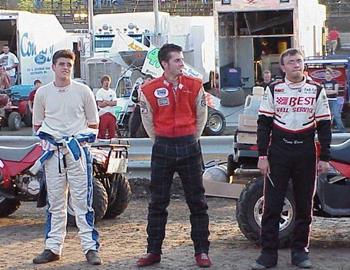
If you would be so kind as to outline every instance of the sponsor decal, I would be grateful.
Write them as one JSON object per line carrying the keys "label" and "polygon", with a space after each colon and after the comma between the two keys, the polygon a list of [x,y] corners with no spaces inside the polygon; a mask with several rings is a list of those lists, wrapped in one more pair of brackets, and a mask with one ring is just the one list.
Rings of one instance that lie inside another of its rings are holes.
{"label": "sponsor decal", "polygon": [[37,49],[39,48],[38,46],[29,35],[30,34],[26,32],[21,36],[20,43],[20,53],[22,57],[34,57],[34,59],[35,63],[39,64],[43,64],[46,62],[51,62],[54,52],[54,45],[49,45],[49,46],[45,48],[41,48],[41,50]]}
{"label": "sponsor decal", "polygon": [[278,93],[282,93],[286,91],[285,90],[284,88],[276,88],[275,87],[274,92]]}
{"label": "sponsor decal", "polygon": [[46,61],[46,56],[42,54],[37,54],[39,55],[35,56],[34,60],[36,64],[44,64]]}
{"label": "sponsor decal", "polygon": [[276,107],[276,112],[279,113],[288,113],[289,112],[289,108],[287,107],[278,107],[277,109]]}
{"label": "sponsor decal", "polygon": [[314,109],[309,107],[295,107],[291,108],[287,107],[280,107],[275,109],[277,113],[281,113],[298,112],[313,114],[314,113]]}
{"label": "sponsor decal", "polygon": [[167,97],[168,95],[168,89],[164,88],[157,88],[154,92],[154,96],[158,98],[160,98]]}
{"label": "sponsor decal", "polygon": [[317,89],[315,88],[304,88],[304,93],[309,94],[316,94]]}
{"label": "sponsor decal", "polygon": [[305,107],[294,107],[293,109],[292,107],[292,112],[299,112],[312,114],[314,113],[314,109],[313,108]]}
{"label": "sponsor decal", "polygon": [[287,105],[288,103],[289,98],[287,97],[277,97],[276,99],[276,103],[280,105]]}
{"label": "sponsor decal", "polygon": [[155,67],[156,68],[161,68],[161,66],[159,62],[158,57],[159,48],[154,48],[149,51],[148,52],[146,57],[149,62],[150,65]]}
{"label": "sponsor decal", "polygon": [[316,101],[316,97],[308,96],[310,97],[276,97],[276,103],[279,105],[288,105],[294,107],[294,106],[307,105],[314,105],[315,101]]}
{"label": "sponsor decal", "polygon": [[169,98],[165,97],[163,98],[158,98],[157,100],[158,106],[168,106],[169,104]]}
{"label": "sponsor decal", "polygon": [[[316,70],[311,72],[309,75],[314,79],[324,80],[325,79],[325,75],[326,71],[325,69],[319,69],[321,70]],[[342,75],[341,71],[337,70],[333,70],[332,75],[333,79],[340,77]]]}
{"label": "sponsor decal", "polygon": [[250,5],[258,3],[257,2],[257,0],[246,0],[247,4],[251,4]]}

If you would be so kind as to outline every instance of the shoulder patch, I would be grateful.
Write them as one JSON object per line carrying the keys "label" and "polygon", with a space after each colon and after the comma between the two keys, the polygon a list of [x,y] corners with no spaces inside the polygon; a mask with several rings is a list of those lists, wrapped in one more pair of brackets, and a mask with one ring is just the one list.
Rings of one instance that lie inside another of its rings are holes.
{"label": "shoulder patch", "polygon": [[284,88],[281,86],[282,87],[278,87],[279,85],[284,83],[284,80],[277,80],[275,81],[274,81],[268,85],[268,87],[270,91],[273,98],[274,98],[274,95],[275,91],[279,93],[280,93],[284,92]]}
{"label": "shoulder patch", "polygon": [[194,86],[198,86],[202,87],[203,82],[202,81],[201,79],[194,77],[193,77],[186,75],[182,75],[182,77],[183,79],[188,81],[192,81],[192,82]]}

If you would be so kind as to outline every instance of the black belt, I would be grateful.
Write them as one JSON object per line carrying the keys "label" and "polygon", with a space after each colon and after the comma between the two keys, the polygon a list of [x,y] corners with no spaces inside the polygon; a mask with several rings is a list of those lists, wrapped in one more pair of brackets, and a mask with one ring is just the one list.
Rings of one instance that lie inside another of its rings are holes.
{"label": "black belt", "polygon": [[155,141],[157,143],[175,144],[187,144],[192,143],[196,141],[195,137],[192,135],[186,135],[188,136],[172,137],[156,136]]}

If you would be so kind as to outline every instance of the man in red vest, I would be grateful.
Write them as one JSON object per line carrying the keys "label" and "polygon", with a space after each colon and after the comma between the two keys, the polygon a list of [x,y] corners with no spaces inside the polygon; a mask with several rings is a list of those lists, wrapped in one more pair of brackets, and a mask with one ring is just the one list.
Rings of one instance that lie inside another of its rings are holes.
{"label": "man in red vest", "polygon": [[165,229],[168,214],[167,209],[170,199],[170,190],[174,173],[177,172],[181,178],[187,203],[191,212],[190,221],[192,226],[191,237],[194,243],[195,257],[196,262],[199,267],[211,267],[211,261],[208,256],[209,246],[209,218],[207,212],[208,206],[205,198],[202,175],[203,171],[203,161],[199,139],[207,121],[207,108],[204,89],[201,80],[187,76],[182,73],[184,66],[182,47],[172,44],[165,44],[158,53],[158,59],[164,71],[164,75],[142,86],[140,100],[141,116],[146,131],[154,144],[152,151],[150,191],[151,189],[151,200],[149,205],[148,224],[147,228],[148,238],[147,254],[137,261],[138,266],[147,266],[160,262],[162,242],[165,236]]}
{"label": "man in red vest", "polygon": [[336,29],[336,27],[333,27],[331,31],[328,34],[328,40],[331,54],[335,54],[335,52],[337,48],[338,44],[338,40],[340,36],[340,34]]}

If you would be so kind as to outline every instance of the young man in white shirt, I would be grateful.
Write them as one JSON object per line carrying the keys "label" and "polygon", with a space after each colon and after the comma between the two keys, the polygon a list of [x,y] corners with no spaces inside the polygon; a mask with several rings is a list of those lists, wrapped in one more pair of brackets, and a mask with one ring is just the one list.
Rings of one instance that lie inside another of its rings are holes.
{"label": "young man in white shirt", "polygon": [[116,124],[115,107],[117,103],[116,92],[110,88],[111,81],[111,77],[105,74],[101,79],[102,88],[97,91],[96,95],[96,99],[99,110],[100,123],[99,128],[98,139],[106,139],[106,131],[108,131],[108,138],[110,139],[115,137],[116,133]]}
{"label": "young man in white shirt", "polygon": [[69,190],[83,251],[88,262],[93,265],[101,265],[101,260],[98,254],[99,246],[99,235],[94,226],[94,212],[92,206],[93,187],[92,158],[87,144],[82,141],[79,150],[75,149],[75,156],[70,153],[71,149],[66,141],[78,140],[79,136],[91,136],[92,141],[97,130],[99,121],[96,103],[92,91],[87,86],[71,80],[75,55],[69,50],[59,50],[53,55],[52,68],[55,74],[54,81],[38,89],[35,95],[33,113],[33,125],[39,136],[44,134],[47,138],[39,137],[46,140],[48,149],[52,154],[46,160],[44,168],[46,180],[48,209],[45,230],[45,250],[32,261],[36,264],[41,264],[59,260],[62,254],[63,244],[66,234],[67,212],[67,194]]}
{"label": "young man in white shirt", "polygon": [[7,73],[10,78],[11,84],[11,86],[15,84],[16,82],[16,69],[19,63],[19,61],[15,54],[11,53],[8,44],[4,44],[6,45],[3,45],[3,52],[0,56],[0,64],[2,64],[4,66]]}

